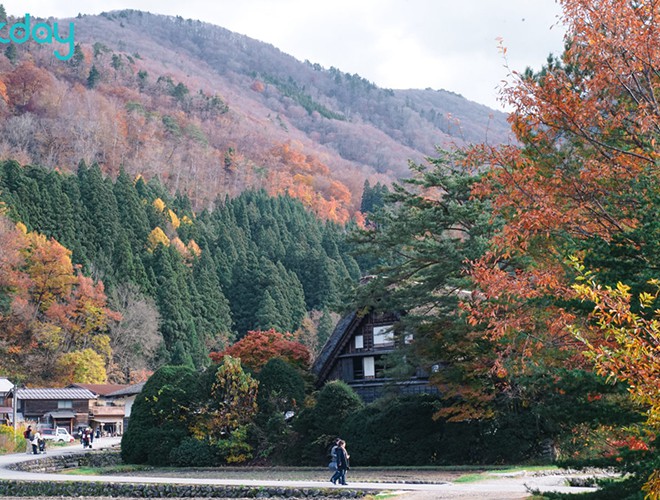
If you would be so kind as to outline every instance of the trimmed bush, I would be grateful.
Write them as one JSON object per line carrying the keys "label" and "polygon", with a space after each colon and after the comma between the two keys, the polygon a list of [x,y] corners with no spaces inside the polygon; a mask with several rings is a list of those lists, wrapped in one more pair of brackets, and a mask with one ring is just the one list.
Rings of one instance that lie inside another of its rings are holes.
{"label": "trimmed bush", "polygon": [[169,453],[169,463],[174,466],[187,467],[204,467],[212,465],[216,463],[217,459],[216,455],[212,446],[208,443],[191,437],[187,437],[175,448]]}
{"label": "trimmed bush", "polygon": [[428,465],[437,464],[441,458],[444,450],[443,441],[445,426],[443,422],[434,420],[432,415],[438,410],[438,399],[429,395],[418,395],[389,399],[381,399],[354,413],[348,417],[341,431],[341,435],[346,441],[352,465]]}
{"label": "trimmed bush", "polygon": [[188,421],[191,416],[187,410],[191,405],[192,398],[195,397],[197,384],[199,378],[192,368],[181,366],[164,366],[151,376],[133,405],[128,428],[122,438],[122,459],[127,463],[162,465],[167,464],[171,450],[179,446],[188,433]]}
{"label": "trimmed bush", "polygon": [[364,403],[351,387],[341,381],[333,381],[326,384],[319,392],[315,406],[302,412],[294,425],[294,429],[298,435],[298,441],[291,449],[288,456],[300,464],[319,465],[327,462],[330,447],[335,438],[339,436],[345,421],[349,416],[359,411],[364,407]]}

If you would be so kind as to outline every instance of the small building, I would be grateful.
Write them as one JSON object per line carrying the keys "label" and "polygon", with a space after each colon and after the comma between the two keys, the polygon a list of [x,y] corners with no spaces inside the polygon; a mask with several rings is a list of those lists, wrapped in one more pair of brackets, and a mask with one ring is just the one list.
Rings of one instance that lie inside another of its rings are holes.
{"label": "small building", "polygon": [[0,424],[9,425],[12,423],[13,415],[13,409],[10,402],[5,402],[8,394],[10,394],[14,386],[7,378],[0,377]]}
{"label": "small building", "polygon": [[16,391],[17,411],[17,420],[33,421],[39,425],[51,427],[64,427],[72,434],[79,427],[85,427],[89,425],[89,412],[90,402],[96,399],[96,395],[86,389],[80,388],[13,388],[6,397],[7,401],[14,397],[12,392]]}
{"label": "small building", "polygon": [[404,344],[413,342],[413,334],[404,334],[395,340],[394,327],[401,317],[397,313],[380,313],[372,311],[362,315],[354,310],[340,320],[314,363],[312,370],[317,377],[318,388],[330,380],[342,380],[354,389],[357,394],[366,402],[371,402],[383,395],[386,388],[395,390],[401,394],[439,393],[437,388],[429,384],[429,373],[421,368],[417,368],[412,376],[404,380],[389,377],[387,370],[388,355],[392,354]]}
{"label": "small building", "polygon": [[77,383],[67,386],[70,388],[76,388],[88,390],[94,395],[93,401],[90,401],[89,410],[89,425],[95,433],[97,431],[104,435],[120,435],[123,433],[125,412],[125,407],[123,402],[109,395],[115,392],[130,387],[125,384],[87,384]]}
{"label": "small building", "polygon": [[140,383],[131,385],[107,395],[108,398],[112,399],[121,404],[123,404],[125,410],[123,422],[123,432],[125,432],[128,427],[132,408],[132,406],[137,396],[142,390],[146,382],[142,382]]}

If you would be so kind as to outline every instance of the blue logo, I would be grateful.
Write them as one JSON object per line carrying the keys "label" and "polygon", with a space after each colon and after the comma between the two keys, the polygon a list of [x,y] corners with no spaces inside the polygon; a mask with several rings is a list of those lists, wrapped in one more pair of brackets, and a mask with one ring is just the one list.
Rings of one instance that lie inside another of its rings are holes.
{"label": "blue logo", "polygon": [[[12,42],[19,44],[25,43],[31,37],[36,43],[40,44],[53,43],[53,40],[63,44],[68,44],[68,53],[63,56],[55,49],[53,53],[59,60],[68,61],[74,55],[74,24],[72,21],[69,26],[68,34],[64,39],[60,36],[58,23],[56,21],[52,27],[46,23],[37,23],[31,29],[30,22],[30,14],[25,14],[24,22],[19,22],[12,25],[9,29],[9,38],[4,38],[1,33],[7,23],[5,22],[0,23],[0,43],[4,44],[8,44]],[[20,30],[22,33],[17,34]]]}

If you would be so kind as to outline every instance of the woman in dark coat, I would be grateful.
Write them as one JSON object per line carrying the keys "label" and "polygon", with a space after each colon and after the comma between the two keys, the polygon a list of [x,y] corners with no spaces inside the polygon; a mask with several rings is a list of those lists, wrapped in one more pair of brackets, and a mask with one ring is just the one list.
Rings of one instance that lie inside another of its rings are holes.
{"label": "woman in dark coat", "polygon": [[345,449],[346,444],[344,440],[340,440],[335,450],[337,466],[337,470],[339,474],[338,480],[340,484],[345,485],[347,484],[345,479],[346,471],[349,470],[349,456]]}

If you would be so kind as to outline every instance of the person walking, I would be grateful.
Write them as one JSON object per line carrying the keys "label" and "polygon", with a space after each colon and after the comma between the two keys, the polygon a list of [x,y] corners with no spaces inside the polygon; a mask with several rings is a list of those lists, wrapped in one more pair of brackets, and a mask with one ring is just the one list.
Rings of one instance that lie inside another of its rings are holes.
{"label": "person walking", "polygon": [[39,454],[39,442],[41,438],[41,434],[37,431],[34,435],[31,442],[32,446],[32,453],[35,454]]}
{"label": "person walking", "polygon": [[340,440],[338,444],[336,449],[337,467],[339,475],[337,481],[342,485],[346,485],[346,471],[350,469],[349,462],[350,455],[346,452],[346,444],[344,440]]}
{"label": "person walking", "polygon": [[335,485],[340,476],[337,465],[337,459],[336,452],[338,445],[341,440],[340,438],[336,438],[331,449],[330,454],[330,458],[331,460],[329,464],[329,468],[333,473],[333,474],[330,480]]}
{"label": "person walking", "polygon": [[33,437],[32,434],[32,428],[29,424],[23,435],[26,441],[26,453],[29,454],[32,452],[31,443]]}

